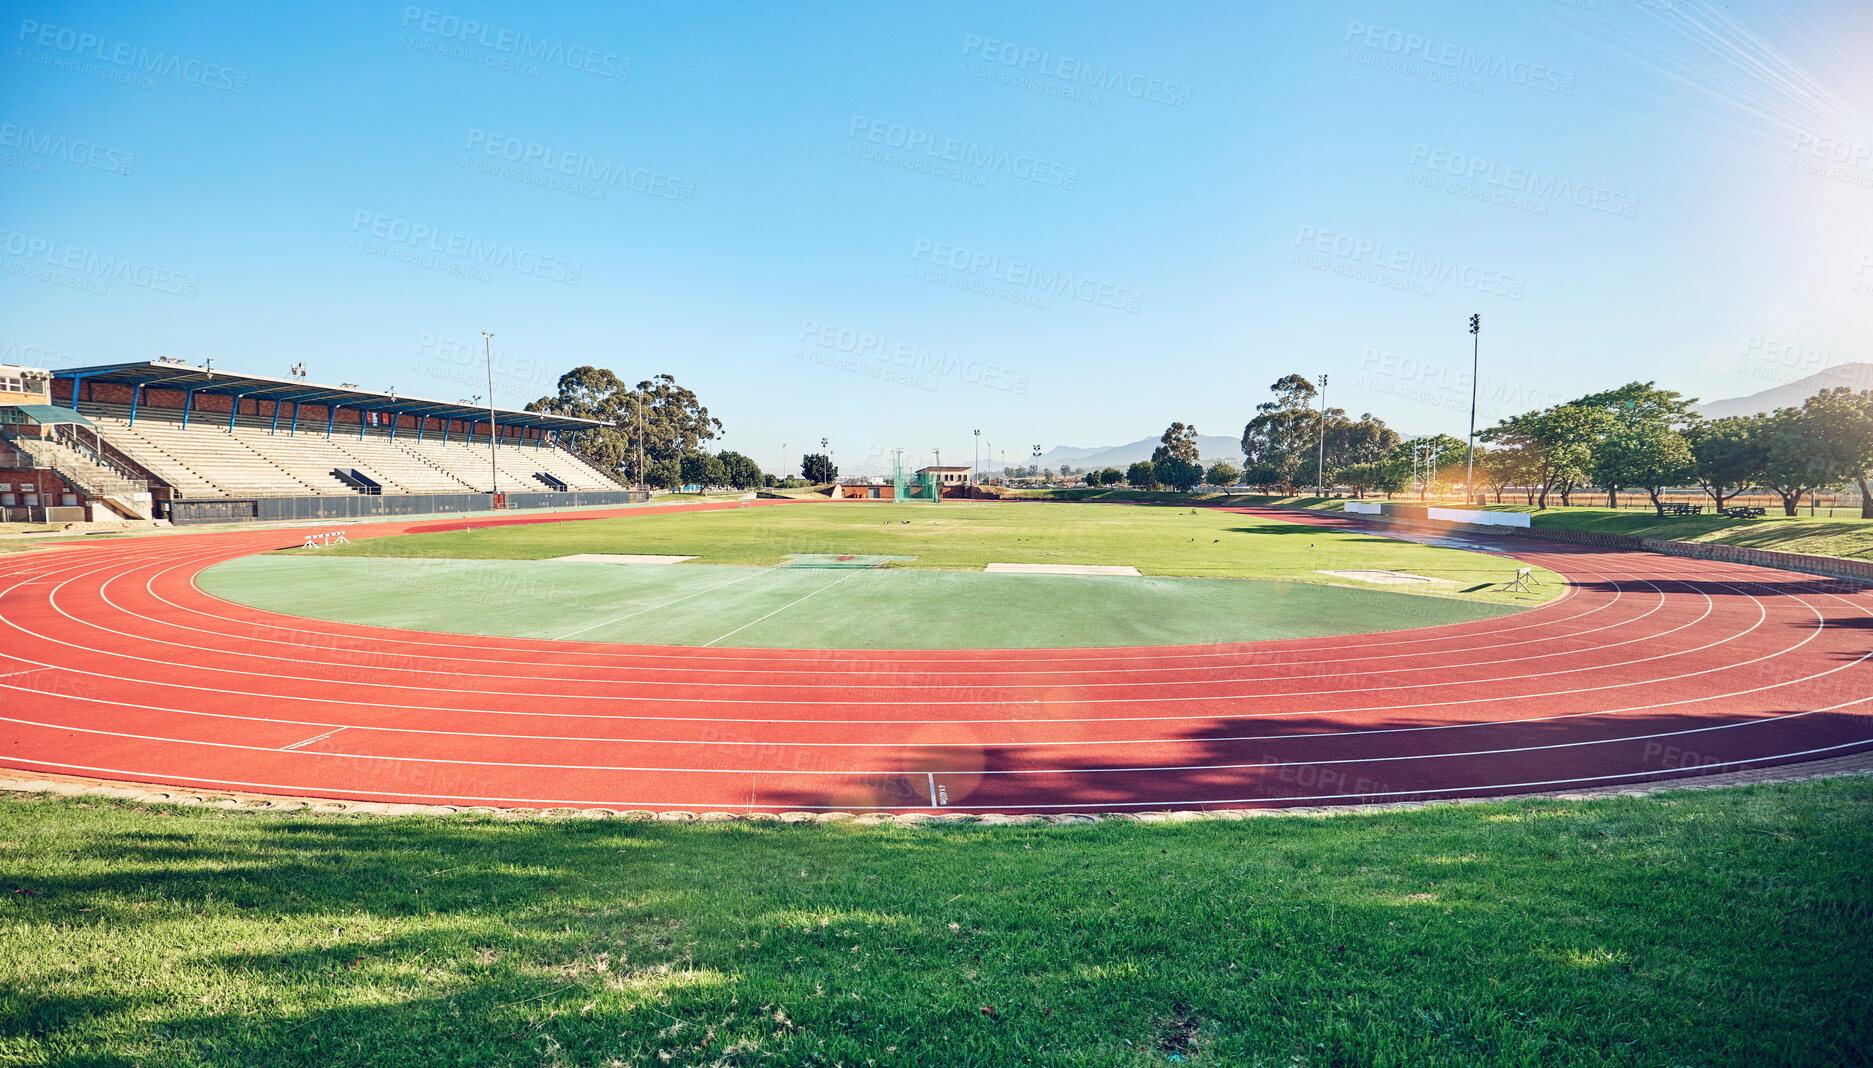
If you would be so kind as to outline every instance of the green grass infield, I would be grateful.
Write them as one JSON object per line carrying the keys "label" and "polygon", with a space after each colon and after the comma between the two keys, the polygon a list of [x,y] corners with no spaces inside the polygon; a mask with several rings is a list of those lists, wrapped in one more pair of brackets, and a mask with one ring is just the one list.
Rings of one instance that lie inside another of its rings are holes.
{"label": "green grass infield", "polygon": [[[210,594],[276,612],[367,625],[518,637],[748,647],[904,649],[1077,647],[1221,643],[1401,629],[1482,620],[1548,600],[1564,588],[1558,576],[1542,571],[1532,593],[1507,590],[1516,564],[1501,557],[1204,509],[1049,503],[874,504],[851,502],[514,525],[384,538],[240,559],[209,569],[197,581]],[[1133,577],[983,573],[989,563],[1131,565],[1143,574]],[[684,565],[616,564],[557,560],[578,554],[641,554],[695,557]],[[1325,571],[1398,571],[1442,582],[1383,586],[1331,575]],[[807,560],[834,561],[847,555],[877,565],[871,568],[793,566]]]}

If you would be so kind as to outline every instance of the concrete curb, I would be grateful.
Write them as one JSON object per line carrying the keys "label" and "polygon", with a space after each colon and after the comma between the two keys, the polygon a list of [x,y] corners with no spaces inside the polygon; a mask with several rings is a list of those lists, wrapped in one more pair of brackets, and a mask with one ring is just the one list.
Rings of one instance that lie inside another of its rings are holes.
{"label": "concrete curb", "polygon": [[828,824],[850,823],[856,826],[1053,826],[1116,822],[1159,824],[1279,817],[1322,817],[1369,814],[1534,799],[1579,801],[1647,797],[1669,792],[1797,782],[1856,776],[1873,776],[1873,751],[1825,760],[1617,787],[1402,802],[1324,806],[1057,814],[803,811],[749,813],[558,808],[544,809],[347,801],[324,798],[193,791],[178,787],[117,783],[71,776],[0,777],[0,794],[48,794],[69,798],[95,798],[240,811],[353,816],[488,816],[511,820],[618,820],[627,822]]}

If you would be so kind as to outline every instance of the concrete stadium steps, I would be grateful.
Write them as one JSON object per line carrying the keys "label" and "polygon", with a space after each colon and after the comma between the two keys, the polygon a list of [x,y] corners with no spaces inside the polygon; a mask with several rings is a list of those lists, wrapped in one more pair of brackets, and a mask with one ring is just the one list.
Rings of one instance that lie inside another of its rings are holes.
{"label": "concrete stadium steps", "polygon": [[367,471],[388,490],[411,493],[457,493],[473,491],[476,487],[427,462],[403,448],[401,440],[392,442],[387,429],[374,431],[367,428],[362,437],[335,432],[330,440],[332,446],[355,461],[348,465]]}
{"label": "concrete stadium steps", "polygon": [[[503,444],[494,449],[493,464],[500,476],[500,488],[505,492],[543,492],[550,488],[535,476],[542,472],[554,475],[573,489],[614,490],[621,488],[566,452],[551,448],[540,448],[530,444]],[[490,455],[486,440],[467,443],[457,440],[446,443],[427,439],[420,443],[400,437],[398,444],[429,460],[458,478],[482,491],[491,490]]]}
{"label": "concrete stadium steps", "polygon": [[129,420],[129,409],[103,410],[117,407],[99,405],[99,414],[121,425],[114,427],[121,435],[134,437],[157,448],[214,488],[214,494],[184,493],[188,496],[307,495],[319,492],[247,442],[231,433],[224,422],[216,426],[210,417],[204,417],[185,428],[179,420],[150,415],[150,408],[140,410],[134,427]]}
{"label": "concrete stadium steps", "polygon": [[[78,408],[97,423],[107,441],[185,497],[296,496],[346,496],[358,491],[332,473],[336,469],[359,469],[379,483],[387,493],[444,494],[492,491],[489,448],[486,439],[442,441],[432,435],[419,442],[414,432],[401,429],[393,440],[387,428],[334,428],[328,438],[326,428],[302,422],[294,434],[286,423],[276,428],[271,417],[239,416],[230,428],[226,416],[196,415],[185,428],[177,411],[142,407],[131,424],[129,406],[84,402]],[[510,442],[496,447],[494,454],[502,492],[548,492],[551,488],[537,477],[542,472],[559,479],[571,490],[616,491],[621,486],[562,449]]]}
{"label": "concrete stadium steps", "polygon": [[146,426],[131,426],[127,406],[84,403],[77,408],[97,425],[109,443],[185,497],[213,497],[229,495],[224,489],[170,451],[169,447],[145,435]]}
{"label": "concrete stadium steps", "polygon": [[272,461],[316,495],[345,495],[357,492],[355,488],[333,474],[333,468],[356,466],[349,463],[341,463],[338,454],[323,437],[323,427],[315,433],[302,428],[298,435],[285,430],[270,432],[269,421],[243,417],[237,421],[233,434],[256,451],[266,454]]}

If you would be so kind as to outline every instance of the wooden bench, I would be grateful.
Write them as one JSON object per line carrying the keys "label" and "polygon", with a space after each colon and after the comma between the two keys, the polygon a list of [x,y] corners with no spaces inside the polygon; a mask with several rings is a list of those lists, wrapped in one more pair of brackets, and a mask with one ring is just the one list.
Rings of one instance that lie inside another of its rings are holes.
{"label": "wooden bench", "polygon": [[1720,509],[1719,514],[1734,518],[1759,518],[1767,515],[1764,508],[1752,506],[1740,506]]}
{"label": "wooden bench", "polygon": [[1676,503],[1667,503],[1660,506],[1661,514],[1677,516],[1685,516],[1702,514],[1703,507],[1699,505]]}

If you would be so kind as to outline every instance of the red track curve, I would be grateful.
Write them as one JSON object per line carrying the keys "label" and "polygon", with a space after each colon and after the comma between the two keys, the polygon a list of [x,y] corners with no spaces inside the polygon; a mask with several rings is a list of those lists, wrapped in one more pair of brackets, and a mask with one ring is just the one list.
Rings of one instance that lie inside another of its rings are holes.
{"label": "red track curve", "polygon": [[[1873,592],[1855,585],[1775,570],[1513,539],[1461,539],[1567,575],[1573,585],[1560,600],[1522,614],[1471,624],[1315,639],[1161,648],[874,652],[676,648],[447,635],[327,623],[236,606],[198,591],[192,577],[214,562],[300,543],[303,531],[275,529],[111,541],[0,559],[0,766],[205,788],[422,803],[711,811],[930,810],[933,791],[956,812],[1057,812],[1351,803],[1601,787],[1847,754],[1873,747]],[[353,538],[496,523],[430,520],[347,527]],[[1293,521],[1367,530],[1351,518],[1237,510]]]}

